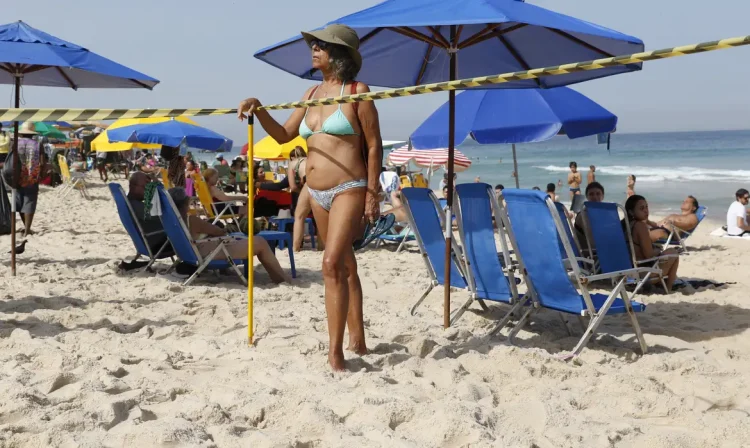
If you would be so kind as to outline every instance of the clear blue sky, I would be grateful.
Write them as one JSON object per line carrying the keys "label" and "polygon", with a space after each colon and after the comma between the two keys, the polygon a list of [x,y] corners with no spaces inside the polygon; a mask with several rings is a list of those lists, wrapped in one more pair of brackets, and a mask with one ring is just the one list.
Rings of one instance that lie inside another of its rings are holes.
{"label": "clear blue sky", "polygon": [[[241,99],[255,95],[267,104],[297,100],[310,82],[291,76],[251,57],[256,50],[344,15],[377,4],[378,0],[286,0],[260,1],[132,0],[125,2],[77,0],[74,4],[57,0],[39,0],[31,7],[23,2],[3,1],[1,23],[19,20],[159,79],[161,83],[152,92],[132,90],[78,90],[29,87],[22,91],[27,107],[92,107],[113,108],[140,107],[235,107]],[[619,116],[619,131],[632,132],[750,128],[750,46],[644,64],[644,71],[578,84],[574,88],[591,97]],[[750,1],[742,0],[697,1],[693,0],[567,0],[526,0],[532,3],[640,37],[649,50],[749,34]],[[403,139],[448,97],[445,93],[379,101],[384,139]],[[198,118],[201,123],[234,139],[237,144],[245,143],[245,128],[233,117]],[[10,107],[12,86],[2,86],[6,100],[2,102]],[[282,121],[288,112],[273,112]]]}

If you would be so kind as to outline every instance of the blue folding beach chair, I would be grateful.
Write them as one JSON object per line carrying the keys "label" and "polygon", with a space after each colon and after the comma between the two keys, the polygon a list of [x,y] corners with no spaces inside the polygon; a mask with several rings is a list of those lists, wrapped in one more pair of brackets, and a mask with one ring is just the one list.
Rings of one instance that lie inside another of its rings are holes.
{"label": "blue folding beach chair", "polygon": [[622,211],[625,218],[624,224],[626,229],[631,229],[624,209],[616,203],[587,201],[584,205],[584,210],[588,218],[587,224],[591,233],[599,264],[599,272],[605,274],[617,274],[628,270],[628,282],[637,284],[631,296],[634,297],[651,276],[659,277],[665,291],[667,290],[662,271],[658,266],[659,261],[675,255],[666,255],[646,260],[635,261],[632,239],[629,231],[624,231],[618,210]]}
{"label": "blue folding beach chair", "polygon": [[464,183],[456,186],[455,197],[455,212],[464,258],[464,269],[471,294],[470,298],[456,313],[451,324],[461,316],[476,299],[485,310],[485,300],[508,304],[512,307],[490,333],[493,333],[504,327],[511,318],[528,301],[518,294],[515,273],[516,265],[512,263],[504,232],[500,231],[500,256],[504,257],[502,265],[498,256],[493,219],[500,222],[497,212],[497,201],[493,187],[485,183]]}
{"label": "blue folding beach chair", "polygon": [[413,241],[417,238],[412,231],[410,225],[407,223],[395,223],[403,228],[399,231],[396,231],[393,227],[384,234],[379,236],[376,241],[376,249],[381,245],[379,244],[386,242],[399,244],[395,253],[399,253],[404,247],[407,242]]}
{"label": "blue folding beach chair", "polygon": [[293,278],[296,278],[296,270],[292,245],[292,237],[289,232],[277,231],[260,231],[257,235],[265,239],[268,243],[274,253],[277,246],[282,249],[286,247],[289,256],[292,275]]}
{"label": "blue folding beach chair", "polygon": [[108,186],[116,205],[120,220],[131,239],[136,249],[136,254],[130,262],[134,261],[143,256],[147,257],[149,261],[145,267],[146,271],[150,269],[157,259],[168,258],[173,258],[173,254],[170,249],[168,254],[165,252],[169,245],[168,239],[158,250],[155,255],[147,243],[147,238],[156,235],[162,235],[166,236],[165,231],[161,231],[145,234],[128,200],[122,187],[116,183],[110,183]]}
{"label": "blue folding beach chair", "polygon": [[[409,225],[415,236],[423,259],[430,277],[430,285],[411,309],[410,314],[414,315],[417,309],[434,287],[445,284],[445,238],[443,232],[445,216],[433,192],[426,188],[407,187],[400,191],[405,211],[409,220]],[[452,245],[450,272],[450,285],[456,288],[467,289],[468,285],[457,254],[459,253],[454,239],[451,239]]]}
{"label": "blue folding beach chair", "polygon": [[159,185],[157,190],[162,212],[161,216],[162,224],[173,248],[178,257],[185,263],[193,265],[197,268],[194,274],[185,281],[183,285],[187,286],[205,270],[223,270],[231,267],[246,286],[247,281],[238,265],[243,264],[247,270],[252,254],[245,260],[232,260],[225,245],[234,240],[246,240],[246,237],[231,236],[211,238],[207,238],[201,241],[217,241],[219,245],[208,255],[203,257],[198,250],[172,199],[163,186]]}
{"label": "blue folding beach chair", "polygon": [[679,228],[679,227],[672,225],[670,234],[667,239],[658,240],[656,243],[661,245],[665,249],[670,246],[679,246],[682,252],[687,252],[687,248],[684,241],[694,233],[707,214],[707,208],[704,206],[700,206],[695,212],[698,222],[692,231],[687,231]]}
{"label": "blue folding beach chair", "polygon": [[[645,305],[631,301],[624,287],[627,277],[637,270],[587,276],[582,273],[577,263],[571,263],[572,277],[568,273],[563,260],[576,258],[556,208],[551,200],[545,193],[531,190],[506,189],[502,192],[507,206],[500,205],[501,218],[508,223],[510,239],[521,268],[526,274],[526,279],[533,296],[535,306],[529,308],[510,333],[510,341],[526,323],[532,313],[541,307],[567,314],[578,316],[590,316],[590,321],[581,338],[567,358],[580,354],[607,315],[628,313],[643,354],[648,350],[635,314],[645,310]],[[587,286],[590,281],[613,279],[617,283],[609,295],[589,293]],[[565,248],[565,256],[561,256],[559,249],[561,239]]]}

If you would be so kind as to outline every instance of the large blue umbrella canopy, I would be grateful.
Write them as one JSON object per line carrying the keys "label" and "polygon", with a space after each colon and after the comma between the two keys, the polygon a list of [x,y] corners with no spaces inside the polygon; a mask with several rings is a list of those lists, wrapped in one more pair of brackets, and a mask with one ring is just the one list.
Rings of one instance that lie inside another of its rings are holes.
{"label": "large blue umbrella canopy", "polygon": [[19,76],[23,85],[81,88],[143,88],[152,89],[159,81],[94,53],[89,50],[36,29],[21,21],[0,26],[0,84],[13,84]]}
{"label": "large blue umbrella canopy", "polygon": [[110,142],[124,142],[157,144],[178,147],[184,143],[187,147],[211,151],[230,151],[233,145],[233,141],[215,132],[205,128],[176,120],[169,120],[160,123],[131,125],[106,131]]}
{"label": "large blue umbrella canopy", "polygon": [[[395,88],[450,80],[450,46],[456,47],[458,54],[457,72],[454,79],[476,77],[601,58],[643,51],[644,45],[640,39],[594,24],[516,0],[388,0],[370,8],[329,22],[348,25],[356,30],[361,40],[360,51],[363,57],[363,65],[357,79],[368,84]],[[300,34],[284,41],[258,51],[254,57],[301,78],[320,80],[322,75],[313,69],[309,48]],[[545,88],[565,85],[641,69],[641,63],[500,84],[499,88]],[[455,44],[451,45],[450,25],[457,25]]]}
{"label": "large blue umbrella canopy", "polygon": [[[584,95],[566,87],[550,89],[486,90],[468,90],[456,96],[456,140],[460,142],[469,137],[481,144],[509,144],[539,142],[548,140],[559,134],[565,134],[571,139],[615,131],[617,123],[617,116]],[[446,148],[448,142],[448,134],[445,124],[448,120],[449,104],[445,103],[417,128],[410,137],[414,149]]]}

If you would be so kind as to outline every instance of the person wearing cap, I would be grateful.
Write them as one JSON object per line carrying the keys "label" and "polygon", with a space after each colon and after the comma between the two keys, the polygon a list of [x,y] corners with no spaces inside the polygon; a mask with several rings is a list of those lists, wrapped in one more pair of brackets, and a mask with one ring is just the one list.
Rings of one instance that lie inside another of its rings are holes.
{"label": "person wearing cap", "polygon": [[[261,103],[257,98],[249,98],[239,103],[238,118],[245,119],[247,115],[255,115],[266,132],[280,144],[288,143],[299,135],[307,141],[308,151],[306,174],[314,217],[326,246],[322,266],[329,334],[329,362],[333,370],[344,370],[343,338],[347,323],[349,332],[349,350],[361,355],[367,353],[363,322],[362,293],[353,246],[354,241],[358,241],[358,247],[380,233],[388,230],[380,219],[379,200],[379,176],[382,163],[382,146],[378,115],[374,102],[363,102],[295,109],[284,124],[280,124],[265,110],[259,110]],[[301,33],[310,48],[310,70],[322,79],[322,83],[307,90],[302,97],[303,101],[369,92],[369,86],[354,80],[362,65],[362,57],[359,51],[360,42],[356,32],[346,25],[332,24],[321,30]],[[362,215],[377,231],[367,234],[362,241]]]}
{"label": "person wearing cap", "polygon": [[219,166],[228,166],[228,163],[224,158],[222,154],[217,154],[215,158],[216,159],[212,164],[214,168],[215,168]]}
{"label": "person wearing cap", "polygon": [[20,174],[19,181],[15,196],[15,209],[19,213],[24,224],[23,239],[31,234],[31,228],[38,198],[40,174],[45,163],[45,156],[38,142],[34,137],[37,133],[32,122],[26,122],[19,128],[18,151],[18,160],[20,168]]}

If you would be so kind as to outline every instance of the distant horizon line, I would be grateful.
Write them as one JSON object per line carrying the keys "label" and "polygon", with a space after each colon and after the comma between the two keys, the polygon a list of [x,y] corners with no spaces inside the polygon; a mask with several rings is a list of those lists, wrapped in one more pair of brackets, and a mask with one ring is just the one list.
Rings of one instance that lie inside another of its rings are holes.
{"label": "distant horizon line", "polygon": [[[615,135],[641,135],[664,134],[675,134],[698,133],[707,133],[730,132],[744,132],[742,131],[750,132],[750,128],[744,128],[740,129],[723,129],[701,130],[692,130],[670,131],[620,131],[612,133]],[[390,141],[408,141],[408,139],[384,139]],[[456,145],[460,145],[467,141],[472,141],[471,138],[468,138]],[[231,148],[242,148],[245,144],[238,146],[234,146]],[[566,137],[563,135],[559,135],[552,138],[562,137]],[[582,137],[573,140],[579,140],[586,137]],[[588,136],[592,138],[596,136]]]}

